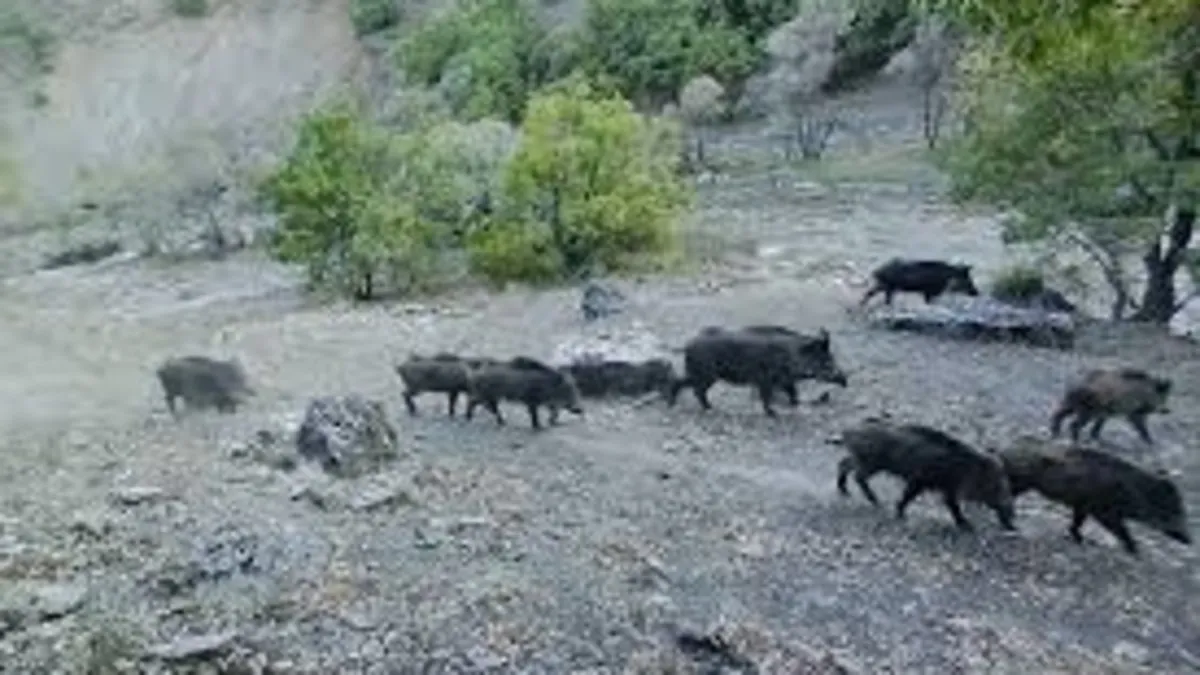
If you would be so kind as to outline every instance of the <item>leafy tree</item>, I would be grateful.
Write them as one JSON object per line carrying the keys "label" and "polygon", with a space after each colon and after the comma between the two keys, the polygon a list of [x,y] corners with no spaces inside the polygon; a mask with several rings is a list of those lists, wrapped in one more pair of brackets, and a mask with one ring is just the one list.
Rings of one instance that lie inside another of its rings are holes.
{"label": "leafy tree", "polygon": [[577,77],[535,95],[529,104],[518,147],[504,172],[501,212],[490,226],[477,232],[469,243],[474,269],[496,280],[546,281],[598,269],[616,270],[629,267],[638,257],[663,253],[675,244],[674,224],[689,195],[675,172],[679,154],[677,129],[639,115],[621,96],[604,93]]}
{"label": "leafy tree", "polygon": [[313,287],[327,287],[363,300],[376,297],[383,279],[403,288],[419,285],[428,271],[433,241],[432,223],[421,217],[413,201],[403,199],[395,180],[403,175],[405,145],[387,136],[382,130],[372,127],[349,107],[341,106],[309,115],[301,123],[295,147],[282,165],[263,184],[264,195],[280,216],[274,251],[280,260],[305,264]]}
{"label": "leafy tree", "polygon": [[545,50],[555,45],[544,41],[545,33],[527,0],[460,0],[455,8],[429,21],[417,24],[409,34],[400,41],[397,53],[400,67],[420,85],[440,87],[456,113],[468,121],[496,115],[511,121],[518,121],[530,92],[542,83],[537,78],[542,61],[554,59]]}
{"label": "leafy tree", "polygon": [[686,82],[698,76],[708,74],[722,83],[738,82],[750,75],[761,61],[761,56],[742,30],[720,20],[704,21],[698,0],[589,0],[582,31],[580,52],[583,66],[590,75],[607,75],[615,80],[626,98],[647,105],[660,104],[674,98]]}
{"label": "leafy tree", "polygon": [[[1036,241],[1065,238],[1081,246],[1097,263],[1116,293],[1113,316],[1119,319],[1132,304],[1137,320],[1164,323],[1184,304],[1177,301],[1173,279],[1180,267],[1196,268],[1196,258],[1189,252],[1200,182],[1200,7],[1191,0],[1161,0],[1151,3],[1093,0],[1046,3],[1036,0],[934,0],[928,4],[970,27],[977,38],[965,64],[965,112],[970,124],[945,157],[957,197],[997,203],[1019,214],[1005,224],[1009,241]],[[1131,252],[1140,253],[1146,281],[1140,303],[1133,303],[1121,261]]]}

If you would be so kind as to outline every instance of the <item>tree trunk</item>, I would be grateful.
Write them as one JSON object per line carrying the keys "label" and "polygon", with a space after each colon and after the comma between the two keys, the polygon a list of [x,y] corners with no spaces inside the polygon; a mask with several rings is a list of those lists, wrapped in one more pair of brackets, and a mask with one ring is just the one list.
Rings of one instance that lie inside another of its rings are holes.
{"label": "tree trunk", "polygon": [[1143,258],[1146,274],[1146,286],[1139,309],[1132,319],[1139,322],[1167,324],[1177,310],[1174,277],[1182,262],[1192,238],[1196,217],[1195,211],[1190,207],[1179,207],[1176,212],[1168,232],[1167,251],[1163,253],[1161,238],[1157,238],[1149,247]]}

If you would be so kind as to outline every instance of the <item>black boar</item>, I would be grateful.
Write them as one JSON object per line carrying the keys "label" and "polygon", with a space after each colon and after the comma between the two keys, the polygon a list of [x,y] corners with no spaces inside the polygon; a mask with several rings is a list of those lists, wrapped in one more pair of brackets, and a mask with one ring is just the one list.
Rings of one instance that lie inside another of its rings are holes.
{"label": "black boar", "polygon": [[970,265],[951,264],[940,260],[914,260],[894,258],[872,271],[873,284],[860,301],[860,306],[865,305],[872,297],[882,292],[885,296],[885,304],[891,305],[896,292],[920,293],[928,304],[945,292],[956,292],[971,296],[979,295],[972,278]]}
{"label": "black boar", "polygon": [[416,415],[415,397],[427,392],[447,393],[448,398],[448,415],[455,416],[459,395],[467,393],[469,386],[468,371],[490,363],[496,363],[493,359],[479,358],[465,358],[452,353],[442,352],[429,357],[413,354],[404,362],[394,368],[405,384],[404,400],[410,415]]}
{"label": "black boar", "polygon": [[706,393],[716,382],[721,381],[736,385],[751,385],[757,388],[764,412],[769,416],[777,416],[770,402],[775,389],[784,391],[791,406],[798,405],[797,381],[805,379],[814,379],[846,387],[849,379],[838,366],[831,350],[829,334],[823,329],[817,337],[804,336],[787,329],[760,326],[730,331],[710,327],[703,330],[684,346],[685,375],[673,382],[667,400],[673,406],[680,390],[690,387],[703,409],[712,409]]}
{"label": "black boar", "polygon": [[664,359],[652,359],[638,363],[620,360],[590,361],[581,361],[566,366],[562,369],[573,377],[582,396],[589,397],[622,396],[636,396],[652,392],[659,392],[665,397],[669,395],[670,388],[675,379],[674,369],[671,363]]}
{"label": "black boar", "polygon": [[1001,525],[1008,530],[1015,530],[1013,500],[1007,476],[1000,459],[989,453],[978,451],[946,433],[921,425],[897,425],[878,419],[871,419],[844,432],[839,442],[850,454],[838,464],[837,487],[842,495],[848,496],[847,478],[852,474],[863,495],[874,504],[880,504],[869,484],[869,478],[880,472],[894,475],[905,482],[904,492],[895,507],[896,517],[903,519],[908,505],[925,491],[939,491],[958,528],[965,530],[974,529],[961,512],[959,498],[986,504],[995,512]]}
{"label": "black boar", "polygon": [[1172,387],[1172,381],[1167,378],[1159,378],[1140,370],[1129,368],[1095,369],[1087,372],[1078,380],[1069,385],[1051,419],[1051,437],[1058,437],[1064,420],[1073,415],[1070,431],[1072,440],[1078,442],[1080,431],[1089,422],[1093,422],[1090,434],[1092,439],[1098,439],[1105,422],[1111,416],[1124,416],[1147,445],[1153,445],[1153,440],[1145,423],[1151,413],[1168,413],[1167,403]]}
{"label": "black boar", "polygon": [[500,425],[506,424],[498,405],[501,400],[522,402],[527,407],[533,429],[541,429],[538,410],[541,405],[550,409],[550,424],[557,424],[559,411],[563,409],[580,416],[584,415],[578,389],[571,375],[532,358],[518,356],[506,362],[485,365],[478,369],[469,371],[470,379],[469,401],[466,415],[468,420],[473,418],[475,408],[481,404],[491,411]]}
{"label": "black boar", "polygon": [[163,390],[166,403],[172,415],[177,415],[175,398],[182,398],[188,407],[197,409],[214,407],[221,413],[233,413],[245,398],[256,393],[246,382],[245,372],[237,361],[221,361],[202,356],[187,356],[167,360],[155,371]]}
{"label": "black boar", "polygon": [[1090,517],[1115,536],[1130,555],[1138,556],[1138,546],[1124,521],[1129,520],[1140,522],[1185,545],[1190,545],[1192,540],[1180,491],[1167,475],[1157,475],[1125,460],[1104,452],[1075,446],[1065,447],[1030,437],[1020,437],[1001,457],[1015,492],[1034,490],[1049,500],[1066,506],[1073,511],[1069,534],[1076,543],[1083,543],[1082,527]]}

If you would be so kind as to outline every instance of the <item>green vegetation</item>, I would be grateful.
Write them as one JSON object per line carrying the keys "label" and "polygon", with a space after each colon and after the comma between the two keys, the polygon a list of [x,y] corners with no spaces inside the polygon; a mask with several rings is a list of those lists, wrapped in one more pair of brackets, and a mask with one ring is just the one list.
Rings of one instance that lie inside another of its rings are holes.
{"label": "green vegetation", "polygon": [[601,269],[613,271],[629,268],[638,257],[669,252],[676,242],[673,226],[689,195],[676,174],[678,130],[636,114],[629,103],[618,96],[600,94],[584,82],[577,81],[539,95],[531,101],[520,143],[504,174],[504,208],[499,220],[470,240],[472,267],[493,280],[545,281]]}
{"label": "green vegetation", "polygon": [[527,0],[459,0],[456,8],[428,22],[414,26],[398,45],[399,64],[415,82],[424,86],[438,86],[456,114],[467,121],[493,116],[517,122],[530,92],[542,85],[535,62],[552,58],[546,52],[545,31],[538,23],[533,9]]}
{"label": "green vegetation", "polygon": [[1045,288],[1044,276],[1039,269],[1027,265],[1015,265],[1001,271],[993,281],[991,291],[992,295],[999,298],[1021,300],[1028,300],[1044,292]]}
{"label": "green vegetation", "polygon": [[300,126],[297,143],[287,161],[264,183],[264,193],[281,217],[274,249],[280,260],[306,264],[313,287],[325,287],[363,300],[377,296],[382,278],[403,284],[398,277],[405,276],[409,286],[419,281],[430,251],[432,235],[429,223],[420,218],[414,206],[393,189],[405,159],[403,144],[366,123],[353,109],[343,106],[308,116]]}
{"label": "green vegetation", "polygon": [[678,153],[676,129],[638,115],[625,100],[576,79],[534,95],[519,139],[511,127],[499,121],[464,122],[428,119],[405,131],[392,131],[369,121],[354,108],[343,104],[309,115],[300,126],[297,143],[283,164],[263,182],[263,195],[280,217],[274,251],[279,260],[305,264],[312,286],[363,299],[427,287],[436,280],[444,253],[465,247],[473,271],[493,281],[550,282],[597,267],[618,271],[670,251],[675,245],[673,224],[688,195],[674,170]]}
{"label": "green vegetation", "polygon": [[210,8],[208,0],[170,0],[170,5],[171,9],[175,15],[186,18],[201,18],[208,15]]}
{"label": "green vegetation", "polygon": [[0,3],[0,62],[4,63],[4,69],[11,74],[17,74],[22,67],[22,62],[28,66],[37,74],[46,74],[53,70],[56,42],[54,36],[36,16],[21,9],[16,4]]}
{"label": "green vegetation", "polygon": [[[952,143],[943,159],[959,199],[992,202],[1018,214],[1007,222],[1006,235],[1010,241],[1069,241],[1081,247],[1099,266],[1115,292],[1114,319],[1133,306],[1136,320],[1165,323],[1180,307],[1172,280],[1180,267],[1200,268],[1190,248],[1200,187],[1200,75],[1200,6],[1188,0],[1133,4],[1119,1],[1044,3],[1037,0],[942,0],[928,3],[954,17],[974,31],[975,41],[966,61],[964,106],[969,122],[966,133]],[[1123,263],[1129,251],[1140,252],[1145,284],[1140,303],[1133,303]]]}
{"label": "green vegetation", "polygon": [[396,0],[350,0],[350,19],[357,35],[361,37],[381,32],[393,28],[401,21],[401,12]]}

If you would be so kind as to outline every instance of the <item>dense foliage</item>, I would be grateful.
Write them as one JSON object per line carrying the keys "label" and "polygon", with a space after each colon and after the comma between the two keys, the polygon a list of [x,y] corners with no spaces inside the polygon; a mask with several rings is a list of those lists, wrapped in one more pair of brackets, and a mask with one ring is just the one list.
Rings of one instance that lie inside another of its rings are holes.
{"label": "dense foliage", "polygon": [[676,174],[678,130],[637,114],[623,97],[598,92],[581,80],[540,94],[531,101],[517,151],[504,173],[503,210],[500,218],[471,241],[472,261],[478,271],[493,279],[549,280],[596,270],[617,270],[629,267],[638,258],[671,250],[675,240],[673,227],[688,194]]}
{"label": "dense foliage", "polygon": [[[1083,247],[1100,266],[1116,293],[1113,315],[1120,316],[1130,304],[1138,306],[1137,319],[1166,322],[1178,308],[1172,279],[1180,265],[1194,265],[1188,251],[1200,186],[1200,95],[1197,85],[1200,61],[1200,7],[1186,0],[1131,4],[1115,0],[1044,3],[1033,0],[945,0],[929,4],[953,16],[975,31],[976,41],[964,67],[967,128],[944,158],[959,198],[994,202],[1015,212],[1005,232],[1012,241],[1037,241],[1065,238]],[[1141,255],[1146,279],[1141,303],[1133,303],[1122,263],[1131,251]]]}
{"label": "dense foliage", "polygon": [[536,94],[520,132],[500,121],[465,122],[428,119],[400,132],[369,122],[352,107],[341,105],[309,115],[301,124],[296,144],[284,162],[263,184],[263,193],[280,218],[274,251],[279,259],[306,265],[312,285],[362,299],[420,288],[435,281],[448,254],[465,247],[472,270],[494,281],[552,281],[597,268],[617,270],[660,256],[674,248],[674,222],[688,195],[675,170],[678,152],[676,129],[638,115],[620,95],[593,87],[578,79]]}

